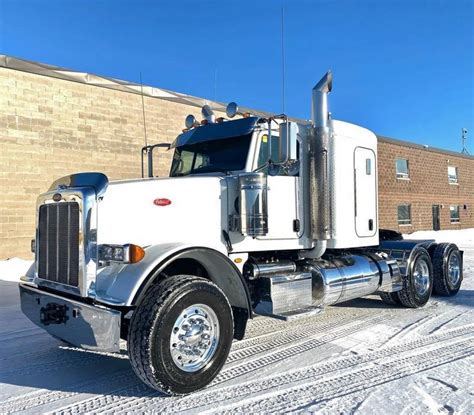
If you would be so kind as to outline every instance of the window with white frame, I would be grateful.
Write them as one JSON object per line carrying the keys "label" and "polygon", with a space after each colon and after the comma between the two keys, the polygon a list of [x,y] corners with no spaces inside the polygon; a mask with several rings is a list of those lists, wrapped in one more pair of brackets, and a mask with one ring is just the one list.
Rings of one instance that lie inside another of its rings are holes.
{"label": "window with white frame", "polygon": [[451,205],[450,208],[450,219],[451,223],[459,223],[460,221],[460,210],[459,205]]}
{"label": "window with white frame", "polygon": [[396,177],[399,178],[409,178],[409,172],[408,161],[407,159],[397,158],[395,162],[396,166]]}
{"label": "window with white frame", "polygon": [[448,179],[450,184],[457,184],[458,182],[458,168],[453,166],[448,166]]}
{"label": "window with white frame", "polygon": [[398,220],[398,224],[401,225],[410,225],[411,223],[411,205],[407,204],[402,204],[404,205],[399,205],[397,208]]}

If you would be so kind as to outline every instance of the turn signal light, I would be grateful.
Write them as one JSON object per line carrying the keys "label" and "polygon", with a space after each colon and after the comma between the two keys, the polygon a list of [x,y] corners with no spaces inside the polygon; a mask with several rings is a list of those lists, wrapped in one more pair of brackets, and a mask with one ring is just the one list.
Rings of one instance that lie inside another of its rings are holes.
{"label": "turn signal light", "polygon": [[139,262],[144,258],[145,254],[145,250],[141,247],[136,245],[130,244],[129,247],[129,262],[131,263],[135,263]]}

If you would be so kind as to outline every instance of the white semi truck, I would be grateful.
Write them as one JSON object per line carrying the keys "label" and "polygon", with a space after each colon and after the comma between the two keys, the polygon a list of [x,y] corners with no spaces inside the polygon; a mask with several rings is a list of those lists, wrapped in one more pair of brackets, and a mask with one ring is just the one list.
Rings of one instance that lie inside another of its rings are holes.
{"label": "white semi truck", "polygon": [[[327,306],[378,292],[384,302],[415,308],[425,305],[433,292],[445,296],[456,295],[462,282],[462,252],[453,244],[422,240],[404,240],[395,232],[379,231],[377,180],[377,138],[371,131],[348,123],[332,120],[328,108],[328,95],[332,87],[332,77],[329,71],[312,90],[312,121],[307,123],[291,121],[285,116],[256,117],[248,113],[239,114],[236,103],[227,105],[227,119],[217,118],[208,106],[203,107],[203,122],[188,115],[184,132],[170,145],[174,152],[169,178],[152,177],[112,182],[102,173],[80,173],[61,178],[38,198],[36,236],[32,243],[36,263],[20,283],[22,310],[33,322],[57,338],[86,349],[119,352],[121,339],[126,340],[131,364],[138,377],[152,388],[171,394],[185,394],[202,388],[212,381],[226,361],[233,339],[243,339],[248,319],[260,315],[289,320]],[[153,176],[152,159],[154,146],[144,147],[149,176]]]}

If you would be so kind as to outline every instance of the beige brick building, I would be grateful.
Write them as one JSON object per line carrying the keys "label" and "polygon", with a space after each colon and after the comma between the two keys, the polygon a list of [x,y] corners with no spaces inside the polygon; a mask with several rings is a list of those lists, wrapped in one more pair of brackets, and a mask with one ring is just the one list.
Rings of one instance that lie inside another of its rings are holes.
{"label": "beige brick building", "polygon": [[[34,234],[36,196],[47,190],[52,181],[59,177],[78,171],[102,171],[112,179],[139,177],[141,173],[140,150],[145,143],[144,121],[145,117],[148,143],[169,142],[182,130],[185,116],[190,113],[200,116],[200,107],[206,102],[219,111],[223,110],[222,104],[151,87],[143,87],[144,107],[142,103],[141,86],[0,55],[0,260],[15,256],[30,258],[30,241]],[[416,229],[432,229],[432,205],[440,205],[440,228],[474,227],[472,212],[474,207],[474,158],[456,153],[428,149],[408,143],[379,138],[380,225],[409,232]],[[408,159],[409,177],[397,179],[395,164],[396,157]],[[399,224],[397,214],[399,205],[410,205],[410,224]],[[161,153],[157,172],[162,175],[167,173],[171,154]],[[447,165],[457,167],[457,184],[449,184]],[[451,222],[449,208],[454,205],[460,206],[459,221]]]}

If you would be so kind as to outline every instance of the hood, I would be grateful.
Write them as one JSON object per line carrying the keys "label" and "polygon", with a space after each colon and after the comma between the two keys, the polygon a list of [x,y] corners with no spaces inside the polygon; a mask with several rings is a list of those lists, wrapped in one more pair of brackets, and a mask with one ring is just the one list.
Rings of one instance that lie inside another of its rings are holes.
{"label": "hood", "polygon": [[227,216],[227,178],[211,176],[186,176],[188,177],[128,180],[110,183],[98,205],[98,214],[97,240],[99,244],[120,244],[133,243],[144,247],[163,243],[178,242],[210,247],[221,250],[223,249],[221,233],[226,224]]}

